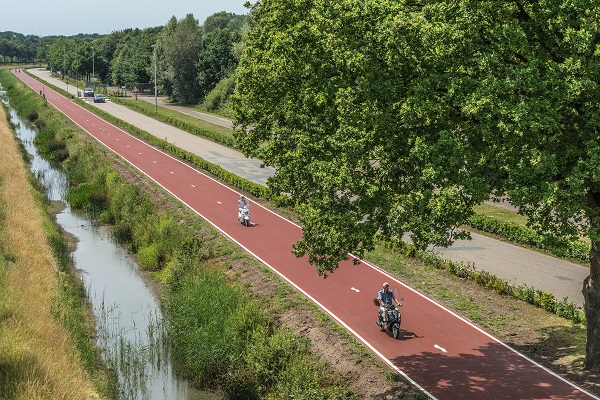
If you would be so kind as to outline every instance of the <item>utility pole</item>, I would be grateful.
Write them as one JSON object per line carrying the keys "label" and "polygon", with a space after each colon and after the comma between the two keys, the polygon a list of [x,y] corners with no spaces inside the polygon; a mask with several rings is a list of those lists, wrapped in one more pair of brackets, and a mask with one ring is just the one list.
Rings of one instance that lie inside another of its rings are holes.
{"label": "utility pole", "polygon": [[157,110],[157,68],[156,49],[156,45],[152,45],[153,50],[154,68],[154,87],[155,107],[155,113]]}

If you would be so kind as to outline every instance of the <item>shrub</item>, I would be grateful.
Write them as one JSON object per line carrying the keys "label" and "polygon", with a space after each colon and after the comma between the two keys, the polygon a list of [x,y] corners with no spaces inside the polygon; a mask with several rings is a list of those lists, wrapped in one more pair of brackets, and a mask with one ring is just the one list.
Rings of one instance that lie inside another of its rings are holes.
{"label": "shrub", "polygon": [[543,236],[531,229],[507,222],[491,218],[481,214],[476,214],[469,218],[466,224],[471,227],[480,231],[495,234],[503,237],[510,241],[520,244],[545,250],[558,257],[567,258],[582,262],[589,262],[590,245],[579,241],[569,241],[559,238],[551,236]]}
{"label": "shrub", "polygon": [[215,111],[224,108],[228,101],[235,88],[235,77],[236,76],[232,75],[223,79],[216,85],[214,89],[209,92],[206,96],[203,104],[204,108],[208,111]]}
{"label": "shrub", "polygon": [[160,260],[158,246],[154,243],[150,245],[139,249],[138,252],[138,256],[140,263],[144,269],[152,271],[157,271],[160,266]]}

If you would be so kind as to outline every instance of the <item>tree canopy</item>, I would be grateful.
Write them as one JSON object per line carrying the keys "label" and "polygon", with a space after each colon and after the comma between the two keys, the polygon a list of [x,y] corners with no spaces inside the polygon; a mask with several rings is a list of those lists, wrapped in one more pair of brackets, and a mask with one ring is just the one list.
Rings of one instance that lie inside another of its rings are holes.
{"label": "tree canopy", "polygon": [[588,330],[588,368],[600,369],[600,339],[592,331],[600,326],[600,243],[599,239],[600,173],[599,100],[600,4],[590,0],[547,0],[531,1],[465,0],[413,2],[382,0],[336,2],[331,0],[262,0],[253,7],[254,22],[239,67],[235,102],[237,137],[246,154],[260,158],[278,170],[269,184],[275,192],[288,194],[300,211],[304,237],[293,248],[298,256],[306,255],[324,276],[351,253],[360,258],[373,247],[376,234],[399,240],[407,233],[421,250],[429,244],[445,246],[469,234],[457,228],[472,214],[472,207],[495,195],[505,195],[539,232],[564,237],[586,235],[592,239],[591,274],[584,284]]}
{"label": "tree canopy", "polygon": [[[239,59],[239,51],[243,46],[243,32],[248,27],[247,16],[224,12],[218,12],[208,17],[203,26],[190,14],[180,20],[172,16],[165,26],[142,29],[128,29],[113,32],[107,35],[83,34],[67,37],[48,36],[41,38],[10,32],[0,32],[0,62],[32,62],[36,56],[40,63],[44,60],[54,69],[89,80],[94,72],[95,78],[104,83],[117,86],[153,82],[154,72],[154,46],[157,54],[157,69],[158,87],[161,93],[179,102],[190,104],[201,101],[223,80],[222,86],[230,87],[234,85],[233,75]],[[225,92],[220,88],[220,96]],[[224,104],[226,100],[218,103]]]}

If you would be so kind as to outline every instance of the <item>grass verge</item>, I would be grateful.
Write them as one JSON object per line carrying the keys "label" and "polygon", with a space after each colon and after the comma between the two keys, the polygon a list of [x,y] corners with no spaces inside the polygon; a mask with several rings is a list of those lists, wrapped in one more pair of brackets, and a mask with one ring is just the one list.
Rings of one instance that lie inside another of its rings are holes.
{"label": "grass verge", "polygon": [[0,208],[1,212],[0,251],[0,399],[95,399],[107,397],[111,392],[110,381],[99,363],[99,356],[93,345],[93,328],[80,284],[66,260],[68,252],[65,240],[47,214],[48,206],[42,194],[34,188],[33,179],[27,171],[20,151],[15,144],[14,135],[8,125],[4,108],[0,108],[0,145],[3,150],[0,154]]}

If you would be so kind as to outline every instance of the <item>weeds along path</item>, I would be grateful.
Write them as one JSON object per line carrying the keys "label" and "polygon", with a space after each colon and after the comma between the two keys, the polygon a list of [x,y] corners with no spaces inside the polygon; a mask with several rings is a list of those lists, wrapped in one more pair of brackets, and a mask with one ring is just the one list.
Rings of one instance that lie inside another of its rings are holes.
{"label": "weeds along path", "polygon": [[[364,263],[356,265],[348,261],[326,279],[320,278],[305,258],[298,259],[291,252],[292,246],[301,236],[301,228],[257,204],[252,208],[252,220],[256,223],[249,227],[242,226],[236,219],[238,193],[172,157],[152,147],[101,119],[58,93],[46,89],[46,99],[53,105],[105,146],[126,160],[283,278],[291,285],[317,304],[394,369],[432,398],[449,399],[590,399],[595,397],[525,357],[455,314],[396,280],[374,266]],[[380,330],[375,324],[377,310],[372,301],[383,281],[389,281],[391,285],[399,287],[404,299],[401,340],[395,340]],[[25,74],[17,75],[35,90],[41,84]]]}

